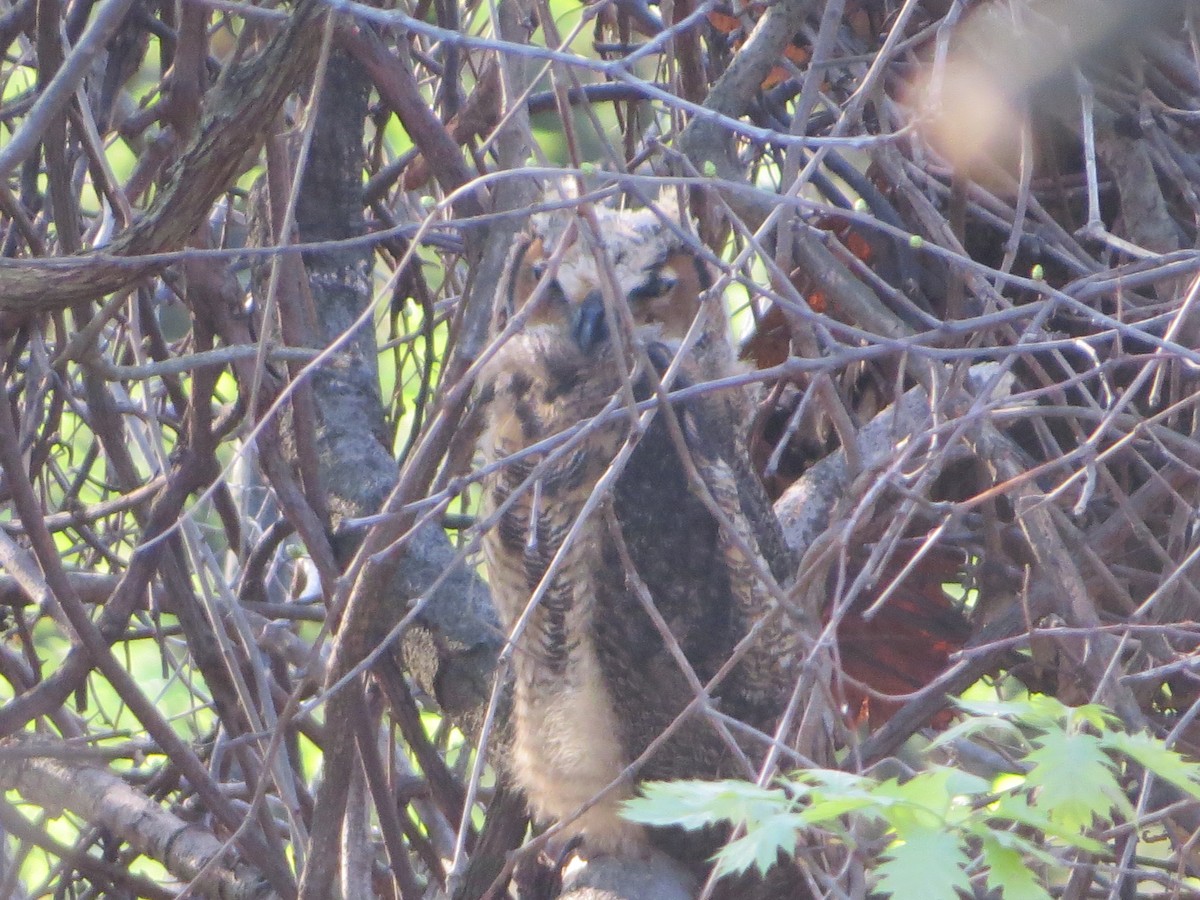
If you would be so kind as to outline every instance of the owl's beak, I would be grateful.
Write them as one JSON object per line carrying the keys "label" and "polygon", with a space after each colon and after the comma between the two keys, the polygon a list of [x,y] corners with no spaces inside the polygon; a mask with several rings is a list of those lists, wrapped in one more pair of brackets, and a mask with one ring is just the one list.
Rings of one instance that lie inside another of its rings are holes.
{"label": "owl's beak", "polygon": [[572,336],[579,347],[586,353],[591,353],[608,338],[608,333],[603,300],[599,291],[591,291],[575,310],[572,317]]}

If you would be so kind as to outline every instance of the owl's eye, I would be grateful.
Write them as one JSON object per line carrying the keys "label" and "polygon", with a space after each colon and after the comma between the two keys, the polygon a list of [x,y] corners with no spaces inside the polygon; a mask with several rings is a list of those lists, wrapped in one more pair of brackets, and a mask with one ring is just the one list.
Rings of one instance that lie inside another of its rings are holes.
{"label": "owl's eye", "polygon": [[677,278],[659,271],[655,271],[649,274],[645,281],[630,291],[629,298],[633,302],[652,300],[665,296],[672,291],[678,282]]}
{"label": "owl's eye", "polygon": [[[562,287],[557,278],[553,278],[541,288],[542,292],[542,302],[545,308],[553,308],[565,304],[566,297]],[[536,285],[543,282],[548,270],[548,263],[542,259],[530,264],[529,271],[534,281],[529,290],[534,290]]]}

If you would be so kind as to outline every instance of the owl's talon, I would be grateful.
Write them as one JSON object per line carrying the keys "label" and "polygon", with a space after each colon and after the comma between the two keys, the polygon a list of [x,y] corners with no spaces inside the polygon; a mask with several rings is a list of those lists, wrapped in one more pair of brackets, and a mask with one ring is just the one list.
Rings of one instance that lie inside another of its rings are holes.
{"label": "owl's talon", "polygon": [[572,855],[584,845],[584,837],[580,834],[574,834],[562,839],[553,839],[549,841],[544,849],[543,853],[547,861],[555,871],[561,874],[564,869],[569,863]]}

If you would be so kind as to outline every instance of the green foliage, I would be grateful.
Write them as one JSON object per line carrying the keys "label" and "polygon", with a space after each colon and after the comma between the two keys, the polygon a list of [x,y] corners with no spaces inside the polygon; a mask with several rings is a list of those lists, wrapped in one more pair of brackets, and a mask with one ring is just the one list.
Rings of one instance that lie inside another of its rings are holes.
{"label": "green foliage", "polygon": [[969,891],[969,883],[965,871],[970,861],[957,835],[931,827],[918,825],[906,831],[902,842],[889,849],[888,857],[879,867],[879,890],[895,897],[915,897],[923,895],[936,898],[957,898],[957,891]]}
{"label": "green foliage", "polygon": [[626,817],[653,826],[673,825],[693,830],[716,825],[731,825],[735,838],[717,854],[720,875],[769,870],[780,853],[793,854],[803,833],[808,844],[867,852],[866,842],[883,841],[883,859],[872,873],[874,891],[891,897],[951,900],[971,891],[971,880],[982,881],[1009,900],[1047,900],[1055,873],[1071,850],[1105,855],[1109,846],[1093,835],[1119,822],[1133,822],[1137,815],[1125,792],[1143,771],[1200,798],[1200,764],[1188,761],[1152,735],[1120,732],[1118,720],[1098,705],[1070,708],[1047,696],[1019,700],[960,704],[969,718],[937,738],[931,750],[963,736],[999,733],[1014,750],[1014,774],[992,782],[948,765],[932,765],[908,778],[883,780],[832,770],[801,770],[771,789],[740,782],[674,782],[643,785],[643,795],[626,803]]}

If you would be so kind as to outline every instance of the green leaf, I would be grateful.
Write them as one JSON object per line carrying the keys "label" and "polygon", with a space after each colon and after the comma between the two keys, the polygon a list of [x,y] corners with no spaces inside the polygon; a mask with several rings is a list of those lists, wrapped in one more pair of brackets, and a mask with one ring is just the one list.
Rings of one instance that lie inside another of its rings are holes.
{"label": "green leaf", "polygon": [[1031,714],[1035,709],[1034,705],[1030,699],[1004,700],[990,700],[954,698],[953,702],[956,707],[973,716],[986,716],[1010,719],[1019,719],[1024,718]]}
{"label": "green leaf", "polygon": [[1093,853],[1100,853],[1108,849],[1104,844],[1086,836],[1078,828],[1067,827],[1051,818],[1043,809],[1029,806],[1025,794],[1002,796],[992,807],[990,812],[994,817],[1007,820],[1012,823],[1026,826],[1053,838],[1057,838],[1068,845]]}
{"label": "green leaf", "polygon": [[799,814],[807,824],[815,824],[827,822],[856,811],[869,811],[873,818],[877,818],[874,809],[880,802],[871,794],[877,785],[873,780],[847,772],[825,769],[811,769],[795,773],[791,782],[786,785],[788,793],[803,804]]}
{"label": "green leaf", "polygon": [[895,779],[888,779],[878,785],[871,794],[878,804],[880,813],[891,826],[900,831],[924,828],[939,828],[945,824],[941,811],[942,805],[936,797],[922,797],[923,785],[912,786],[911,781],[904,784]]}
{"label": "green leaf", "polygon": [[1106,732],[1101,739],[1104,745],[1132,759],[1156,777],[1163,779],[1193,797],[1200,798],[1200,764],[1186,760],[1183,756],[1166,746],[1163,741],[1147,733],[1130,734],[1122,732]]}
{"label": "green leaf", "polygon": [[1099,704],[1086,704],[1078,707],[1068,708],[1070,724],[1077,727],[1080,722],[1086,723],[1098,731],[1104,731],[1120,724],[1120,720],[1111,712]]}
{"label": "green leaf", "polygon": [[1117,782],[1115,762],[1105,754],[1100,739],[1090,734],[1049,731],[1034,741],[1036,748],[1026,759],[1034,766],[1027,777],[1027,786],[1035,791],[1032,795],[1035,806],[1045,810],[1052,820],[1072,829],[1081,831],[1091,826],[1094,818],[1111,821],[1111,809],[1115,806],[1127,815],[1132,815],[1132,808]]}
{"label": "green leaf", "polygon": [[942,830],[918,828],[903,834],[903,842],[894,845],[887,850],[888,859],[879,866],[879,889],[901,900],[958,900],[958,891],[970,894],[970,884],[965,872],[969,860],[962,845],[955,836]]}
{"label": "green leaf", "polygon": [[798,815],[790,814],[778,814],[760,821],[743,836],[731,842],[719,851],[717,858],[717,874],[722,877],[729,874],[740,874],[753,866],[761,875],[777,863],[780,852],[789,857],[794,855],[798,833],[804,824]]}
{"label": "green leaf", "polygon": [[867,777],[840,770],[815,768],[798,771],[792,775],[792,786],[799,784],[817,788],[823,788],[831,795],[869,790],[876,783]]}
{"label": "green leaf", "polygon": [[1015,738],[1024,743],[1024,738],[1015,723],[1003,717],[994,715],[973,714],[935,737],[930,743],[928,749],[932,750],[951,743],[960,738],[971,737],[982,732],[997,733],[1006,738]]}
{"label": "green leaf", "polygon": [[989,794],[992,788],[991,782],[984,778],[958,768],[942,766],[938,768],[940,772],[939,779],[947,793],[956,800],[966,797],[973,797]]}
{"label": "green leaf", "polygon": [[871,787],[876,782],[863,775],[857,775],[851,772],[844,772],[840,769],[799,769],[791,775],[793,784],[811,785],[813,787],[826,787],[830,791],[851,791],[855,788]]}
{"label": "green leaf", "polygon": [[1010,719],[1021,724],[1041,730],[1050,729],[1061,729],[1070,709],[1055,698],[1044,695],[1034,695],[1023,699],[986,701],[982,700],[957,700],[955,704],[971,715],[980,716],[990,716]]}
{"label": "green leaf", "polygon": [[690,830],[697,830],[717,822],[719,817],[712,811],[711,797],[699,791],[692,790],[693,782],[673,782],[647,783],[641,786],[643,796],[630,799],[623,804],[622,816],[631,821],[653,826],[678,826]]}
{"label": "green leaf", "polygon": [[1039,845],[1015,832],[997,828],[995,823],[980,823],[971,832],[982,840],[991,840],[1001,847],[1016,852],[1021,855],[1027,865],[1031,862],[1039,862],[1046,866],[1061,866],[1063,861]]}
{"label": "green leaf", "polygon": [[[711,793],[713,808],[718,817],[736,825],[757,822],[765,818],[791,809],[793,804],[784,792],[777,788],[764,788],[749,782],[731,781],[715,782]],[[693,782],[693,784],[709,784],[704,782]]]}
{"label": "green leaf", "polygon": [[936,766],[917,774],[903,782],[892,779],[880,784],[871,794],[877,799],[884,798],[893,802],[884,809],[883,814],[896,828],[901,829],[908,823],[920,823],[926,827],[934,827],[961,820],[972,812],[963,799],[990,793],[990,782],[961,770],[943,766]]}
{"label": "green leaf", "polygon": [[1051,895],[1045,890],[1027,866],[1025,858],[1019,850],[998,840],[992,835],[983,836],[981,844],[981,858],[988,870],[987,875],[988,887],[999,891],[1005,900],[1050,900]]}
{"label": "green leaf", "polygon": [[735,824],[754,823],[778,812],[790,810],[792,804],[782,790],[761,788],[749,782],[733,781],[675,781],[671,782],[648,782],[641,786],[643,796],[625,801],[622,815],[629,820],[655,826],[677,826],[693,831],[725,820]]}
{"label": "green leaf", "polygon": [[864,793],[860,796],[849,796],[815,799],[797,815],[807,824],[816,825],[831,821],[853,812],[869,813],[873,819],[878,817],[878,812],[875,808],[880,805],[880,800]]}

